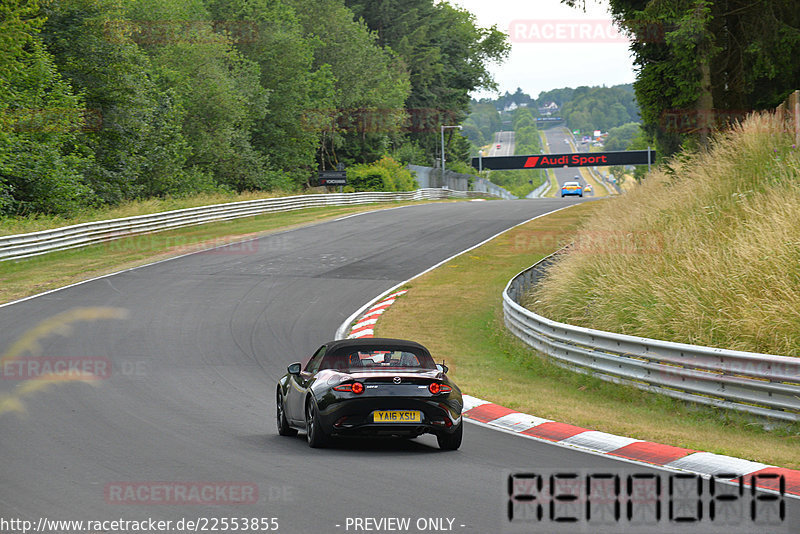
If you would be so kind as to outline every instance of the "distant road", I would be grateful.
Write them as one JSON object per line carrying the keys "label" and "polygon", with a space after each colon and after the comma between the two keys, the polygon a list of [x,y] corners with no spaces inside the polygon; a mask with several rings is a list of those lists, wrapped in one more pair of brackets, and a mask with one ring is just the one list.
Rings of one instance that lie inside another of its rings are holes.
{"label": "distant road", "polygon": [[514,155],[515,147],[515,132],[511,131],[501,131],[495,133],[494,141],[489,150],[489,156],[509,156]]}
{"label": "distant road", "polygon": [[[564,128],[551,128],[544,131],[549,147],[549,152],[554,153],[569,153],[573,152],[573,146],[568,142],[569,132]],[[553,169],[559,184],[559,188],[567,181],[578,181],[583,187],[588,183],[581,177],[578,168],[573,168],[565,167],[563,168],[557,168]],[[578,151],[587,151],[584,145],[579,145]],[[593,196],[590,192],[589,196]]]}

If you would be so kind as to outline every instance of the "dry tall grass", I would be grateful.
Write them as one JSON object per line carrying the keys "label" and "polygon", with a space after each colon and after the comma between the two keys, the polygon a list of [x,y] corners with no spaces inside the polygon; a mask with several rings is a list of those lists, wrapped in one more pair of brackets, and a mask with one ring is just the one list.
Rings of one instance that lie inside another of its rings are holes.
{"label": "dry tall grass", "polygon": [[660,339],[757,352],[800,356],[800,153],[781,121],[769,113],[749,117],[741,126],[717,137],[707,153],[679,155],[625,195],[608,201],[580,231],[575,250],[554,266],[527,301],[528,307],[554,320],[605,330]]}

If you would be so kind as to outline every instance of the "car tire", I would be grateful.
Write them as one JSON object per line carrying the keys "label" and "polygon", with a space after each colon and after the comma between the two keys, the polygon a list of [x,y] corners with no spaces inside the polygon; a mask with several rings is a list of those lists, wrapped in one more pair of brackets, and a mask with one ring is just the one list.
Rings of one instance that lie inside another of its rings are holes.
{"label": "car tire", "polygon": [[578,195],[580,196],[578,197],[581,197],[582,199],[583,195],[582,193]]}
{"label": "car tire", "polygon": [[290,427],[287,419],[285,413],[284,405],[282,396],[279,389],[276,396],[276,416],[278,433],[282,436],[295,436],[299,432],[295,429]]}
{"label": "car tire", "polygon": [[563,199],[565,195],[562,193],[561,196]]}
{"label": "car tire", "polygon": [[310,398],[306,404],[306,423],[307,439],[308,443],[311,448],[322,448],[327,446],[329,442],[329,437],[323,432],[319,418],[319,414],[317,406],[313,399]]}
{"label": "car tire", "polygon": [[437,439],[440,449],[445,450],[457,450],[460,446],[462,442],[463,432],[463,421],[457,425],[455,432],[448,434],[438,434]]}

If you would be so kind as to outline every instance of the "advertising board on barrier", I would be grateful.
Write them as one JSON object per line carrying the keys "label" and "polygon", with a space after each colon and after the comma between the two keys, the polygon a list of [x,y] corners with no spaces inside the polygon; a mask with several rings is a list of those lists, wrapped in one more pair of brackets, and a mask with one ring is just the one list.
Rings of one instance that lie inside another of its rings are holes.
{"label": "advertising board on barrier", "polygon": [[319,171],[319,186],[335,186],[337,185],[342,186],[347,185],[347,180],[346,171],[342,170],[338,170],[334,171]]}

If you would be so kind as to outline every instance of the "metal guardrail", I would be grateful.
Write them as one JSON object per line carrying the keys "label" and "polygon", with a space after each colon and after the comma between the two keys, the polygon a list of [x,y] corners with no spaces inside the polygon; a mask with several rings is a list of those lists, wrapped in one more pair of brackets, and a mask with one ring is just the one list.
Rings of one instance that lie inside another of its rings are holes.
{"label": "metal guardrail", "polygon": [[446,170],[443,182],[440,169],[414,165],[407,165],[406,168],[412,171],[416,174],[416,179],[419,186],[425,188],[438,185],[456,190],[466,189],[466,185],[471,181],[472,185],[472,191],[486,193],[504,199],[516,199],[518,197],[501,187],[484,178],[472,175],[458,173],[448,170]]}
{"label": "metal guardrail", "polygon": [[800,421],[800,358],[736,351],[643,338],[590,329],[552,321],[521,306],[520,299],[540,278],[547,267],[556,257],[555,253],[518,274],[508,284],[503,293],[503,308],[506,327],[528,345],[554,359],[555,363],[572,370],[593,375],[604,380],[632,385],[639,388],[689,401],[790,421]]}
{"label": "metal guardrail", "polygon": [[245,201],[177,210],[153,214],[86,223],[37,232],[0,237],[0,261],[24,258],[58,250],[63,250],[118,239],[132,235],[148,233],[216,221],[221,221],[269,213],[316,207],[350,205],[392,201],[430,200],[479,196],[470,192],[445,189],[421,189],[410,192],[368,192],[301,195]]}
{"label": "metal guardrail", "polygon": [[516,199],[518,197],[508,191],[504,188],[495,184],[488,179],[477,177],[473,177],[473,191],[482,192],[505,199]]}
{"label": "metal guardrail", "polygon": [[526,198],[539,198],[545,195],[550,188],[551,185],[549,175],[545,174],[545,181],[533,191],[526,196]]}

